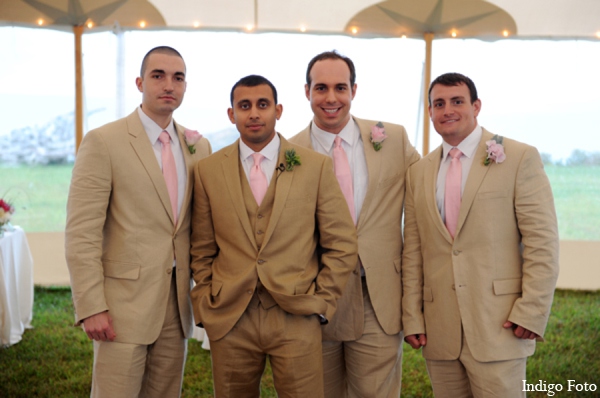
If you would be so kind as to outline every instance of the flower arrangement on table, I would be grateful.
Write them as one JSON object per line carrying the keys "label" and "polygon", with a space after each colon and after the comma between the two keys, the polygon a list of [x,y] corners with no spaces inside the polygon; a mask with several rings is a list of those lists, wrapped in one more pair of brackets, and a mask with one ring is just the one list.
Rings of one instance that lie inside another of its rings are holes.
{"label": "flower arrangement on table", "polygon": [[0,198],[0,228],[4,228],[9,222],[13,213],[14,213],[15,209],[13,205],[9,202],[6,200]]}

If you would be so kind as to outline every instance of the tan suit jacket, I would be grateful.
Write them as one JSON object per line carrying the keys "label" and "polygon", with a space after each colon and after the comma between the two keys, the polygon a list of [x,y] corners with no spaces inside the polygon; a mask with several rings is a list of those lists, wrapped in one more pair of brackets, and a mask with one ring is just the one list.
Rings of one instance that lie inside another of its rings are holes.
{"label": "tan suit jacket", "polygon": [[[385,332],[390,335],[399,333],[402,329],[401,314],[402,284],[401,286],[402,217],[405,189],[405,175],[408,167],[419,159],[418,153],[410,143],[404,127],[384,122],[385,134],[389,137],[383,142],[381,150],[375,151],[370,140],[371,127],[377,124],[377,121],[354,118],[359,128],[364,147],[368,173],[368,188],[357,223],[358,247],[359,258],[364,268],[368,288],[377,319]],[[363,333],[363,320],[364,312],[360,271],[358,262],[339,303],[338,314],[323,329],[323,339],[331,341],[356,341]],[[289,141],[312,149],[309,126]]]}
{"label": "tan suit jacket", "polygon": [[191,281],[190,262],[190,203],[192,195],[193,167],[198,160],[209,155],[211,151],[209,141],[203,138],[195,145],[196,153],[191,155],[183,139],[184,128],[176,123],[176,130],[179,137],[187,170],[187,185],[177,227],[173,223],[174,218],[165,181],[149,139],[136,111],[128,116],[87,133],[80,147],[73,172],[67,208],[66,243],[66,256],[71,278],[76,323],[94,314],[108,310],[112,318],[117,342],[140,344],[150,344],[156,340],[163,324],[171,281],[174,254],[177,259],[177,291],[179,311],[185,337],[191,336],[193,328],[189,296]]}
{"label": "tan suit jacket", "polygon": [[[196,285],[192,291],[192,299],[196,323],[202,324],[211,340],[219,340],[228,333],[247,308],[259,280],[282,309],[293,314],[304,315],[321,314],[330,320],[336,309],[336,303],[356,262],[356,233],[344,198],[335,179],[331,159],[290,143],[280,136],[281,141],[278,164],[285,163],[284,151],[294,148],[302,163],[290,171],[275,171],[270,184],[276,184],[272,211],[260,248],[256,242],[242,194],[238,141],[200,162],[195,169],[195,183],[192,230],[192,268]],[[316,251],[317,244],[324,248],[320,263]]]}
{"label": "tan suit jacket", "polygon": [[411,167],[408,172],[405,217],[405,247],[403,255],[403,320],[406,335],[427,333],[427,344],[422,351],[425,358],[435,360],[457,360],[461,351],[461,326],[474,359],[483,362],[523,358],[534,353],[535,341],[515,338],[512,330],[503,328],[504,321],[508,320],[543,336],[549,315],[558,271],[558,234],[552,191],[537,150],[530,146],[505,138],[503,143],[507,159],[502,163],[483,164],[486,154],[486,142],[494,136],[484,129],[463,193],[456,234],[453,241],[442,221],[435,199],[436,181],[442,154],[441,146]]}

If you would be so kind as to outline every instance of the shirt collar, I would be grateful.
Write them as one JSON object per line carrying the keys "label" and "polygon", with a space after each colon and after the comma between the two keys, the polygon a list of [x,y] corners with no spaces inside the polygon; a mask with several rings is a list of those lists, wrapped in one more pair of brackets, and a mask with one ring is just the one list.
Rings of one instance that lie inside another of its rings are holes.
{"label": "shirt collar", "polygon": [[353,147],[358,135],[356,134],[357,130],[354,126],[355,126],[354,119],[351,117],[347,124],[343,128],[338,134],[333,134],[321,129],[313,121],[311,124],[311,132],[315,138],[318,143],[328,152],[330,152],[333,146],[334,142],[336,136],[340,136],[341,139]]}
{"label": "shirt collar", "polygon": [[[472,158],[475,154],[475,152],[481,139],[482,135],[482,129],[480,125],[477,125],[473,131],[459,143],[456,147],[462,152],[465,157]],[[443,150],[442,159],[446,159],[450,150],[455,147],[443,141],[442,146]]]}
{"label": "shirt collar", "polygon": [[[267,159],[271,161],[275,160],[279,154],[280,140],[279,135],[276,133],[271,141],[259,152]],[[240,159],[244,160],[251,156],[256,152],[249,147],[240,139],[239,142]]]}
{"label": "shirt collar", "polygon": [[176,134],[173,121],[164,129],[162,128],[147,115],[143,111],[141,105],[138,109],[138,115],[145,130],[149,137],[152,144],[154,145],[158,140],[160,134],[163,130],[167,131],[170,136],[171,140],[174,141],[177,139],[177,134]]}

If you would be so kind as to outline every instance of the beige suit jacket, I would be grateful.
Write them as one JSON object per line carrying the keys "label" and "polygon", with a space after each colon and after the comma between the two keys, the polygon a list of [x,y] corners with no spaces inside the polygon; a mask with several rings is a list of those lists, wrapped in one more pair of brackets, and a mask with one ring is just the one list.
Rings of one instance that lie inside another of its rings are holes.
{"label": "beige suit jacket", "polygon": [[136,110],[127,117],[105,125],[86,134],[79,150],[73,171],[67,207],[66,244],[66,258],[71,277],[76,323],[94,314],[108,310],[112,318],[117,342],[147,344],[154,342],[158,336],[164,320],[173,267],[173,259],[176,255],[178,304],[184,335],[190,337],[193,327],[189,296],[191,277],[189,265],[190,229],[190,203],[192,195],[193,167],[198,160],[209,155],[211,151],[209,141],[203,138],[195,145],[196,153],[191,155],[183,139],[183,127],[176,123],[176,130],[179,137],[187,170],[187,185],[177,227],[173,222],[174,218],[165,181],[149,139],[143,127]]}
{"label": "beige suit jacket", "polygon": [[[402,285],[401,287],[402,217],[405,189],[405,175],[408,167],[419,159],[418,153],[410,143],[404,127],[395,124],[383,123],[387,137],[379,151],[375,151],[370,140],[371,127],[377,124],[377,121],[353,118],[359,127],[364,146],[368,172],[368,188],[356,227],[358,238],[358,253],[364,268],[368,288],[377,319],[385,332],[390,335],[399,333],[402,329],[401,316]],[[331,341],[348,341],[357,340],[363,333],[363,312],[361,278],[359,264],[355,264],[354,270],[339,304],[338,312],[331,322],[323,327],[323,339]],[[309,126],[289,141],[312,149]]]}
{"label": "beige suit jacket", "polygon": [[406,335],[427,333],[427,344],[422,351],[425,358],[436,360],[457,360],[461,350],[461,326],[475,360],[485,362],[523,358],[534,353],[535,341],[515,338],[512,330],[503,328],[504,321],[508,320],[543,336],[550,312],[558,270],[558,231],[552,191],[537,150],[530,146],[505,138],[503,143],[507,159],[502,163],[483,164],[486,154],[486,142],[494,136],[484,129],[463,193],[456,234],[453,241],[443,223],[435,199],[436,180],[441,160],[442,148],[438,148],[409,169],[405,214],[405,247],[403,255],[403,320]]}
{"label": "beige suit jacket", "polygon": [[[200,162],[195,169],[195,185],[192,228],[192,268],[196,285],[191,293],[196,323],[202,324],[211,340],[218,340],[228,333],[247,308],[259,279],[280,307],[289,313],[303,315],[320,314],[331,320],[336,308],[336,303],[356,262],[356,233],[344,198],[334,176],[331,160],[313,151],[291,144],[281,136],[279,163],[285,163],[284,151],[294,148],[302,163],[290,171],[275,171],[270,184],[276,184],[273,207],[261,247],[257,245],[242,194],[238,141]],[[316,251],[317,244],[324,248],[320,263]]]}

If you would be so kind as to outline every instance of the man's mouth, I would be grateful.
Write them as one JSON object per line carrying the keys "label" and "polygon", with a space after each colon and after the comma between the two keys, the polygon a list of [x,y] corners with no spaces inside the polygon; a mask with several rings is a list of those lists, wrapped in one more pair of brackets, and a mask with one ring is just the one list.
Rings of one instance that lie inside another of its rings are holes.
{"label": "man's mouth", "polygon": [[338,112],[341,108],[342,107],[337,107],[339,108],[322,108],[325,113],[328,114],[334,114]]}

